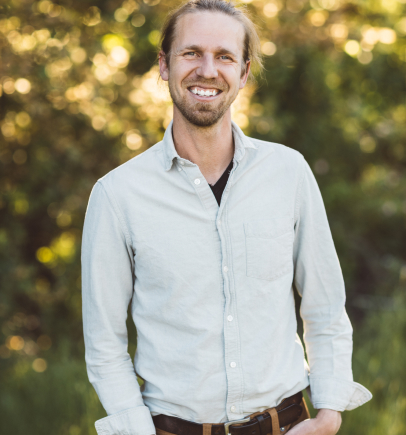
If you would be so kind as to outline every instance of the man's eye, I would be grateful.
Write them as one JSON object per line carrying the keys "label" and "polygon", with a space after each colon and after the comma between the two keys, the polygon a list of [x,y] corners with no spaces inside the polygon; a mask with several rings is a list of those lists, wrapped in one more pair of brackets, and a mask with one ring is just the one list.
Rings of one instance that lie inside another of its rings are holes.
{"label": "man's eye", "polygon": [[222,55],[221,57],[220,55],[221,60],[232,60],[231,57],[230,57],[226,55]]}
{"label": "man's eye", "polygon": [[185,56],[193,57],[197,54],[194,52],[189,52],[185,53]]}

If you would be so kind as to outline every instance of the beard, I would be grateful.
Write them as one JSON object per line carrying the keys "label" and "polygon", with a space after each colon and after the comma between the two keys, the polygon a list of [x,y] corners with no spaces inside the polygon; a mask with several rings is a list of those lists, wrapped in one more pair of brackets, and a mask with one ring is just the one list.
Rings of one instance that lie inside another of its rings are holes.
{"label": "beard", "polygon": [[[232,103],[235,99],[237,95],[228,100],[222,100],[218,105],[208,102],[198,102],[190,103],[188,100],[186,95],[182,97],[177,94],[170,81],[169,83],[169,90],[173,103],[178,109],[186,120],[193,125],[200,127],[209,127],[217,123],[224,115]],[[189,83],[185,80],[183,83],[186,92],[190,92],[187,88],[199,84],[218,89],[224,92],[229,89],[225,83],[217,83],[212,81],[200,80],[198,84],[195,81]]]}

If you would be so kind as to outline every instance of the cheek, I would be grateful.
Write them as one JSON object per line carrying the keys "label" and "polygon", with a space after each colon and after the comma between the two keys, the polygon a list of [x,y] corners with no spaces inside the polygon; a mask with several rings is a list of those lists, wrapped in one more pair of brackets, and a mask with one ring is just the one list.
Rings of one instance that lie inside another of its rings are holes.
{"label": "cheek", "polygon": [[176,66],[171,72],[173,75],[173,81],[177,83],[175,84],[181,87],[184,80],[191,79],[193,78],[195,73],[194,72],[196,68],[190,63],[186,64],[182,64],[181,62],[176,65]]}
{"label": "cheek", "polygon": [[223,70],[223,76],[228,83],[229,83],[230,87],[239,86],[242,74],[240,65],[234,66],[236,65],[230,65],[230,66]]}

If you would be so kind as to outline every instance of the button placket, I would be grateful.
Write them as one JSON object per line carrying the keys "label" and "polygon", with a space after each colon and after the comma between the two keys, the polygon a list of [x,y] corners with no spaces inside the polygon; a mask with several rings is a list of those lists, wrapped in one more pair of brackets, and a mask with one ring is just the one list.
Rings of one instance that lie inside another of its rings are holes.
{"label": "button placket", "polygon": [[[199,167],[195,164],[190,162],[188,163],[186,162],[182,167],[187,177],[199,199],[202,205],[205,209],[209,215],[209,219],[214,223],[216,222],[218,210],[218,206],[217,202],[209,185],[200,171]],[[182,161],[179,162],[181,165]]]}
{"label": "button placket", "polygon": [[228,391],[226,401],[227,416],[229,420],[238,419],[241,408],[242,392],[242,376],[240,360],[240,353],[238,324],[234,320],[234,314],[236,311],[236,305],[235,296],[233,288],[232,265],[232,256],[230,242],[230,236],[228,223],[226,218],[227,208],[227,199],[229,194],[232,181],[232,177],[235,167],[234,167],[230,174],[228,182],[223,194],[217,217],[217,230],[219,235],[220,241],[222,260],[222,271],[225,300],[225,306],[224,325],[225,329],[224,333],[225,359]]}

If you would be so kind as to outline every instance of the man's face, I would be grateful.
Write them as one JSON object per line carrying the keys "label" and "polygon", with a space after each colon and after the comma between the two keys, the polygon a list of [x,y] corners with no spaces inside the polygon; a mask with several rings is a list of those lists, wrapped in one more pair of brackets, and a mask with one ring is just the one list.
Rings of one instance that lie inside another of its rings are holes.
{"label": "man's face", "polygon": [[207,127],[215,124],[223,117],[236,97],[240,89],[244,87],[249,73],[250,63],[245,64],[242,57],[243,53],[244,31],[243,25],[235,19],[222,13],[214,12],[200,12],[183,15],[178,21],[170,55],[169,70],[163,56],[160,57],[160,69],[162,79],[169,82],[169,89],[174,105],[174,110],[179,112],[187,120],[196,126]]}

